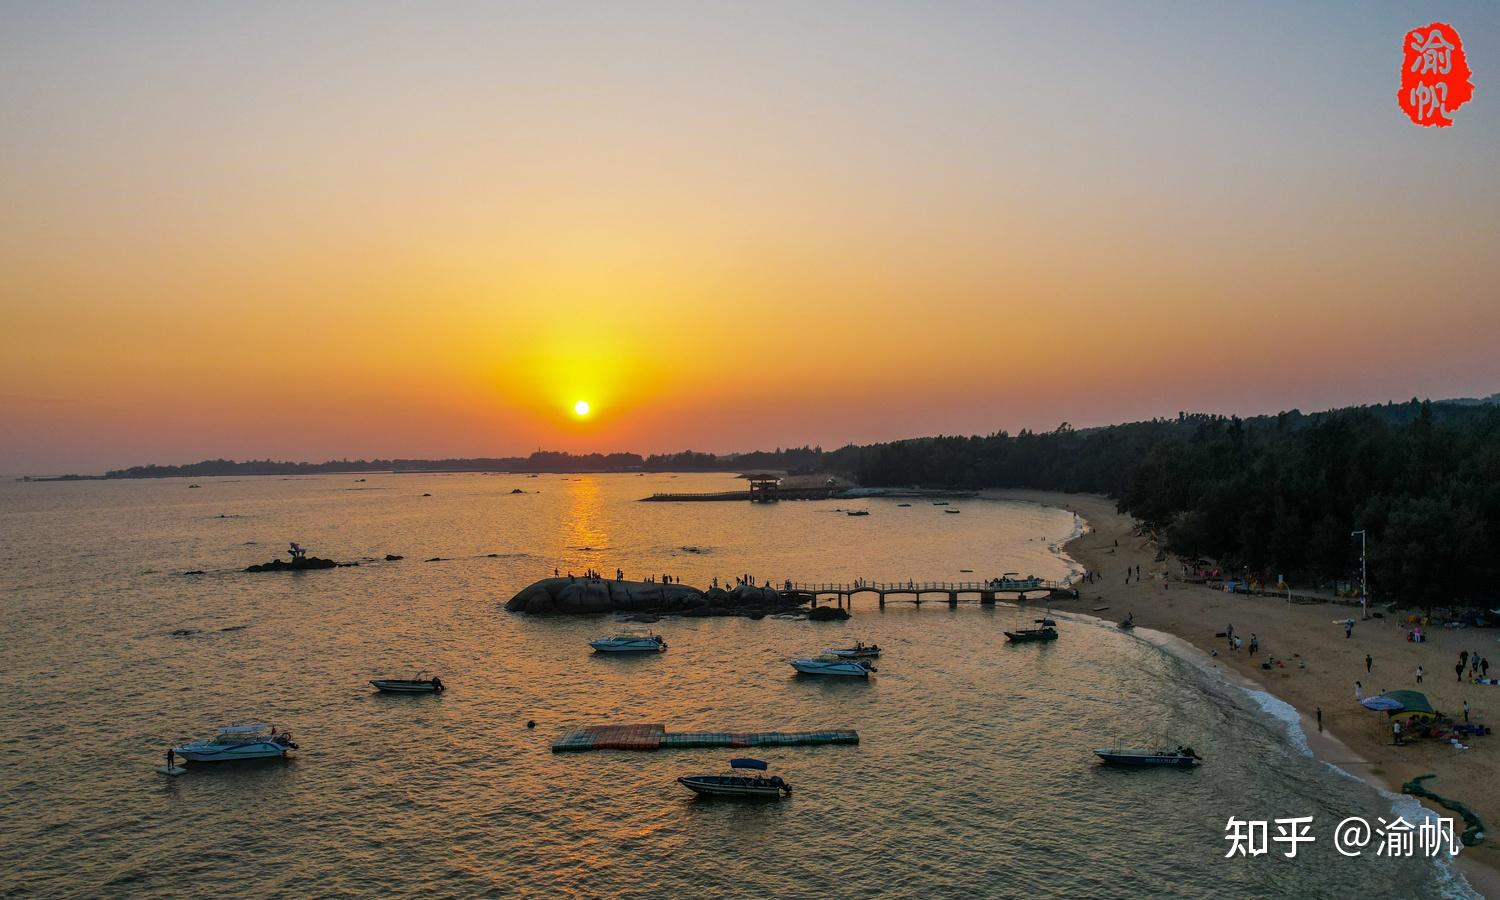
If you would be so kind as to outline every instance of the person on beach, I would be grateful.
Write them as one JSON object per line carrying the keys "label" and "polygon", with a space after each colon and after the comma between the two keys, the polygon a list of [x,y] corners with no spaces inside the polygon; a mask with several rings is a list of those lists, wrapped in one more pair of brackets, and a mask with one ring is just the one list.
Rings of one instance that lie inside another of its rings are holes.
{"label": "person on beach", "polygon": [[1465,723],[1469,723],[1470,719],[1469,712],[1470,714],[1469,703],[1466,699],[1463,702],[1463,714]]}
{"label": "person on beach", "polygon": [[1351,620],[1346,620],[1345,625],[1346,635],[1346,639],[1352,638],[1352,633],[1353,623]]}
{"label": "person on beach", "polygon": [[1463,678],[1463,674],[1464,666],[1461,662],[1455,665],[1456,681],[1462,684]]}
{"label": "person on beach", "polygon": [[1252,633],[1250,638],[1249,655],[1254,656],[1258,651],[1259,647],[1258,636],[1254,633]]}
{"label": "person on beach", "polygon": [[1367,653],[1365,659],[1367,671],[1367,675],[1372,672],[1372,667],[1373,661],[1371,655]]}
{"label": "person on beach", "polygon": [[1487,657],[1483,657],[1480,664],[1481,672],[1482,672],[1481,677],[1487,678],[1488,676],[1489,663]]}
{"label": "person on beach", "polygon": [[1418,665],[1416,671],[1416,680],[1417,684],[1422,684],[1423,682],[1424,669],[1422,665]]}
{"label": "person on beach", "polygon": [[1357,702],[1363,699],[1362,683],[1358,679],[1355,683],[1354,694]]}
{"label": "person on beach", "polygon": [[1321,733],[1323,731],[1322,716],[1322,711],[1320,706],[1316,708],[1316,715],[1318,731]]}
{"label": "person on beach", "polygon": [[1470,654],[1468,650],[1462,650],[1459,655],[1459,664],[1460,668],[1467,666],[1470,658]]}
{"label": "person on beach", "polygon": [[1393,721],[1393,744],[1397,745],[1401,745],[1401,734],[1402,730],[1399,720]]}

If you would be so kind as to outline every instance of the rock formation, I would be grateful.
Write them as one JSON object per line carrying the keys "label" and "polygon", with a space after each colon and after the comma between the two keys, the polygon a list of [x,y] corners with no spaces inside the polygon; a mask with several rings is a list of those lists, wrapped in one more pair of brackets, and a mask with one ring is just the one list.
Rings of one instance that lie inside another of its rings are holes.
{"label": "rock formation", "polygon": [[783,595],[774,589],[739,586],[732,592],[716,587],[706,592],[686,585],[613,580],[560,577],[540,580],[520,591],[506,605],[507,610],[539,615],[567,615],[621,613],[647,613],[697,616],[726,615],[748,616],[787,611],[797,608],[800,601]]}

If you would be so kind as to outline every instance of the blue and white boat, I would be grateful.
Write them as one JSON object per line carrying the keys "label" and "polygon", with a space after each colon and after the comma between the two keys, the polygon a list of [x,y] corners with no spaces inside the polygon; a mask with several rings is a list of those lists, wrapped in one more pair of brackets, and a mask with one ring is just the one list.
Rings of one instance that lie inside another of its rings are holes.
{"label": "blue and white boat", "polygon": [[195,741],[173,748],[176,755],[193,762],[214,762],[269,758],[285,758],[290,751],[298,749],[289,731],[277,732],[274,726],[264,723],[252,723],[222,726],[212,739]]}
{"label": "blue and white boat", "polygon": [[761,760],[748,758],[730,759],[731,773],[726,775],[679,776],[678,782],[698,794],[720,796],[770,798],[779,798],[783,793],[790,796],[791,788],[780,776],[747,775],[746,771],[766,772],[769,764]]}
{"label": "blue and white boat", "polygon": [[869,678],[869,673],[877,671],[868,659],[845,659],[828,653],[815,658],[805,658],[789,660],[789,664],[802,674]]}
{"label": "blue and white boat", "polygon": [[632,634],[628,633],[595,639],[588,643],[596,652],[660,652],[668,648],[663,636],[656,634]]}
{"label": "blue and white boat", "polygon": [[1163,766],[1188,768],[1199,765],[1203,760],[1189,747],[1179,746],[1174,749],[1151,749],[1107,748],[1097,749],[1093,752],[1106,763],[1138,767]]}

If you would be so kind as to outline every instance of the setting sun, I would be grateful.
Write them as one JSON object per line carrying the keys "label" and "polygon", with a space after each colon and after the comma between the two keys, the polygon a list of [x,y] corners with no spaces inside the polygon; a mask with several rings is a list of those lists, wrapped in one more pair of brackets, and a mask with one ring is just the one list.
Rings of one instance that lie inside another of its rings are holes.
{"label": "setting sun", "polygon": [[579,400],[574,403],[573,410],[578,417],[585,417],[590,414],[591,408],[589,402],[585,400]]}

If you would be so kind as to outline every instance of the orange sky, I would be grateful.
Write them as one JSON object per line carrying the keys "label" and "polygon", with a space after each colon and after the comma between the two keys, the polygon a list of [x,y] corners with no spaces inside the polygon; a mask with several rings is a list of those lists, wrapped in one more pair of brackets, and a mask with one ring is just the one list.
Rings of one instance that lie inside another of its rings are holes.
{"label": "orange sky", "polygon": [[[644,3],[468,9],[273,8],[266,11],[41,5],[0,12],[0,473],[57,472],[205,458],[502,455],[536,450],[724,450],[1119,421],[1193,410],[1246,413],[1500,391],[1500,147],[1493,60],[1500,57],[1500,15],[1492,5],[1443,6],[1466,43],[1479,89],[1448,130],[1415,128],[1394,103],[1401,34],[1433,16],[1349,6],[1142,7],[787,4],[738,9]],[[569,410],[583,397],[596,413],[581,422]]]}

